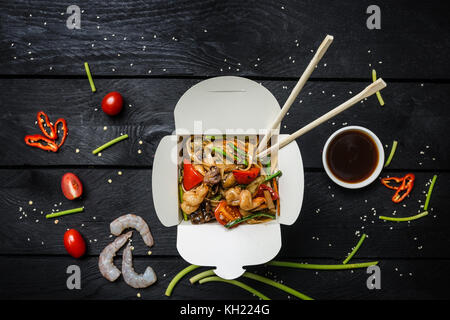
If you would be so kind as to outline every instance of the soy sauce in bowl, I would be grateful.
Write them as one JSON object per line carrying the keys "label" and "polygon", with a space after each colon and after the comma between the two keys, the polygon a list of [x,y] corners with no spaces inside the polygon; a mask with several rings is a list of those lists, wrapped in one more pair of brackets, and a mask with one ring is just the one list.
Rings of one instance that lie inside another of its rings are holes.
{"label": "soy sauce in bowl", "polygon": [[379,163],[380,157],[377,145],[371,136],[362,130],[352,129],[340,132],[330,141],[327,148],[325,157],[328,168],[335,177],[343,182],[352,184],[361,182],[367,179],[373,174]]}

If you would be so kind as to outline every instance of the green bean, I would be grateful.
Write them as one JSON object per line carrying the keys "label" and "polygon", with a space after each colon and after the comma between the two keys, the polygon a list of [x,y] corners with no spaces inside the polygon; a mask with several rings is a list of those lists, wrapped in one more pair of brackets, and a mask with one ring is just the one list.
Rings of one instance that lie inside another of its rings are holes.
{"label": "green bean", "polygon": [[249,286],[239,281],[235,280],[229,280],[221,278],[217,276],[210,276],[212,277],[207,277],[200,280],[199,281],[200,285],[201,284],[213,281],[228,283],[242,288],[251,293],[257,296],[261,299],[264,300],[270,300],[270,298],[269,298],[260,292]]}
{"label": "green bean", "polygon": [[85,69],[91,88],[92,92],[96,92],[95,84],[94,83],[90,70],[89,66],[87,62],[84,62]]}
{"label": "green bean", "polygon": [[50,214],[48,214],[45,216],[48,220],[48,218],[52,218],[61,216],[70,214],[75,213],[83,212],[84,211],[84,207],[78,207],[80,208],[76,208],[68,210],[57,212]]}
{"label": "green bean", "polygon": [[128,135],[126,134],[124,135],[122,135],[108,142],[103,145],[92,151],[93,154],[96,154],[100,152],[116,143],[126,139],[128,138]]}
{"label": "green bean", "polygon": [[391,162],[395,153],[398,143],[395,139],[393,142],[389,156],[384,166],[385,167],[387,167]]}
{"label": "green bean", "polygon": [[418,219],[427,215],[428,215],[428,211],[425,211],[423,212],[413,216],[400,218],[383,216],[379,216],[379,219],[383,220],[399,222],[410,221]]}
{"label": "green bean", "polygon": [[434,185],[436,181],[437,177],[437,175],[434,175],[431,182],[429,189],[427,193],[426,199],[424,207],[424,210],[427,211],[428,209],[429,204]]}
{"label": "green bean", "polygon": [[340,270],[360,268],[365,268],[372,265],[377,265],[378,261],[350,264],[339,264],[335,265],[331,264],[327,265],[316,264],[298,263],[294,262],[274,261],[274,260],[267,263],[267,265],[285,267],[297,268],[302,269],[325,270]]}

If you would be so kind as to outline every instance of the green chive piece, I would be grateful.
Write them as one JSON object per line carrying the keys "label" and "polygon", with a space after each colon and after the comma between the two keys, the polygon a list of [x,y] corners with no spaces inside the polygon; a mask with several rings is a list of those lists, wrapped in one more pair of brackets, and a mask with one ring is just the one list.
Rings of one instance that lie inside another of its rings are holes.
{"label": "green chive piece", "polygon": [[[181,183],[179,185],[179,189],[180,205],[183,201],[183,193],[184,195],[183,189]],[[187,221],[188,219],[187,214],[180,208],[181,211],[183,216],[184,221]]]}
{"label": "green chive piece", "polygon": [[84,211],[84,207],[78,207],[80,208],[76,208],[68,210],[57,212],[49,214],[48,213],[45,217],[48,219],[70,214],[82,212]]}
{"label": "green chive piece", "polygon": [[279,176],[281,176],[282,172],[281,171],[277,171],[277,172],[273,174],[266,177],[264,181],[268,181]]}
{"label": "green chive piece", "polygon": [[193,284],[199,281],[200,279],[211,276],[214,276],[215,274],[213,269],[210,269],[197,274],[189,279],[190,283]]}
{"label": "green chive piece", "polygon": [[[377,97],[381,106],[384,106],[384,100],[383,100],[379,91],[377,91],[376,94]],[[374,83],[377,80],[376,73],[375,69],[372,69],[372,79]]]}
{"label": "green chive piece", "polygon": [[92,154],[96,154],[111,146],[116,143],[126,139],[128,138],[128,135],[126,134],[124,135],[122,135],[108,142],[103,145],[92,151]]}
{"label": "green chive piece", "polygon": [[270,300],[270,298],[269,298],[260,292],[249,286],[239,281],[235,280],[229,280],[221,278],[217,276],[210,276],[212,277],[207,277],[200,280],[199,281],[200,285],[201,284],[214,281],[227,283],[230,284],[240,287],[245,290],[255,295],[261,299],[264,300]]}
{"label": "green chive piece", "polygon": [[389,166],[389,165],[391,162],[395,153],[398,143],[395,139],[393,142],[389,156],[384,166],[385,167]]}
{"label": "green chive piece", "polygon": [[247,272],[243,273],[243,277],[249,278],[269,285],[286,292],[299,298],[303,300],[314,300],[314,299],[292,288],[265,277],[253,273]]}
{"label": "green chive piece", "polygon": [[383,216],[379,216],[379,219],[383,220],[401,222],[406,221],[410,221],[418,219],[425,216],[429,214],[428,210],[413,216],[400,218],[391,217]]}
{"label": "green chive piece", "polygon": [[96,92],[96,88],[91,74],[89,66],[87,62],[84,62],[85,69],[91,88],[92,92]]}
{"label": "green chive piece", "polygon": [[180,271],[171,281],[168,286],[165,292],[166,297],[167,296],[170,296],[174,288],[179,281],[188,273],[200,267],[196,265],[189,265],[189,266]]}
{"label": "green chive piece", "polygon": [[365,268],[369,266],[376,265],[378,264],[378,261],[367,262],[363,263],[348,264],[326,265],[315,264],[299,263],[294,262],[274,261],[274,260],[267,263],[267,265],[284,267],[288,267],[302,269],[325,270],[340,270],[360,268]]}
{"label": "green chive piece", "polygon": [[431,182],[426,198],[425,204],[424,206],[424,210],[426,211],[428,210],[428,206],[430,201],[432,191],[437,178],[437,175],[434,175]]}
{"label": "green chive piece", "polygon": [[343,264],[347,264],[347,263],[354,255],[358,250],[362,244],[365,238],[366,238],[366,234],[363,234],[360,238],[357,244],[352,251],[343,262]]}
{"label": "green chive piece", "polygon": [[225,225],[226,228],[230,228],[240,223],[259,217],[265,217],[273,219],[275,219],[275,216],[272,214],[264,212],[259,212],[261,213],[257,213],[251,214],[247,216],[236,219],[231,221],[226,224]]}

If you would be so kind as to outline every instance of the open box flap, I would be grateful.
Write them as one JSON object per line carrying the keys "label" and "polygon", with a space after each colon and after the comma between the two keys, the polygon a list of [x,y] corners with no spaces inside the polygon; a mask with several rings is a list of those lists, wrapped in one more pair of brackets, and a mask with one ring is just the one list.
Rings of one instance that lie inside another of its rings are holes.
{"label": "open box flap", "polygon": [[175,125],[178,135],[195,134],[234,134],[257,134],[265,131],[280,111],[279,104],[269,90],[256,82],[242,77],[226,76],[208,79],[195,85],[185,92],[176,105],[174,113]]}
{"label": "open box flap", "polygon": [[[280,224],[289,225],[293,224],[297,219],[300,213],[303,199],[304,189],[304,176],[302,159],[299,147],[296,141],[294,141],[278,151],[278,162],[279,168],[282,172],[282,176],[279,183],[280,202],[281,214],[278,220]],[[280,135],[280,140],[282,140],[289,135]]]}
{"label": "open box flap", "polygon": [[152,192],[154,207],[157,215],[162,224],[167,227],[178,225],[181,220],[178,204],[178,185],[176,182],[178,179],[177,156],[177,137],[174,135],[163,137],[160,142],[155,153],[153,164],[152,177]]}

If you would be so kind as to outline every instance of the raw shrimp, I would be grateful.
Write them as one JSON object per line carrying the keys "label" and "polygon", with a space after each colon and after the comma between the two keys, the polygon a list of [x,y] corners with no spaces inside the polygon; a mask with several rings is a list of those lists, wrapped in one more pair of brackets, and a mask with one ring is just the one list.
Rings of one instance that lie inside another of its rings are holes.
{"label": "raw shrimp", "polygon": [[116,280],[120,276],[121,272],[113,263],[113,258],[118,250],[121,248],[132,235],[132,231],[129,232],[118,237],[111,243],[104,248],[101,253],[99,257],[99,261],[98,263],[99,269],[102,275],[108,280],[112,282]]}
{"label": "raw shrimp", "polygon": [[183,194],[183,203],[185,203],[190,206],[194,207],[200,205],[209,191],[209,187],[205,184],[204,183],[195,189],[188,191]]}
{"label": "raw shrimp", "polygon": [[253,199],[252,200],[252,195],[250,191],[246,190],[242,190],[240,194],[240,200],[239,205],[241,209],[249,211],[257,207],[265,202],[265,199],[262,197],[257,197]]}
{"label": "raw shrimp", "polygon": [[157,280],[156,275],[153,270],[149,265],[143,274],[136,273],[133,267],[132,262],[132,252],[130,242],[126,247],[123,252],[122,263],[122,274],[124,279],[127,284],[134,288],[145,288],[153,284]]}
{"label": "raw shrimp", "polygon": [[128,214],[120,217],[111,222],[110,227],[110,233],[117,236],[121,234],[123,230],[128,228],[132,228],[138,231],[141,235],[146,245],[150,247],[153,246],[154,241],[152,235],[148,226],[144,219],[139,216],[132,214]]}

